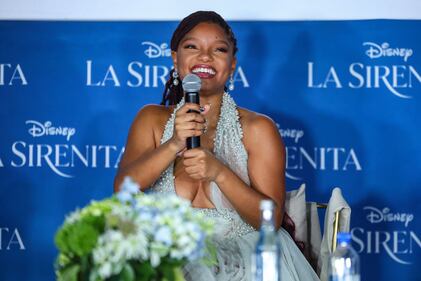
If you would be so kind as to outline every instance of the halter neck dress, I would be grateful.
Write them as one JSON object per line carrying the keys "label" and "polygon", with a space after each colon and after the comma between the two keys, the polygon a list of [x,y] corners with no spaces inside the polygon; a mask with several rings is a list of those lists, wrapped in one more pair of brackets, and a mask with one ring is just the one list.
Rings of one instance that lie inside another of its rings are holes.
{"label": "halter neck dress", "polygon": [[[243,220],[225,197],[216,184],[211,181],[210,186],[211,201],[216,208],[196,209],[214,220],[216,227],[213,242],[217,251],[217,265],[209,266],[196,262],[187,264],[184,268],[185,279],[195,281],[246,281],[251,280],[251,258],[259,233],[250,225]],[[224,92],[219,119],[217,125],[213,151],[214,155],[234,172],[248,185],[250,184],[247,165],[248,157],[247,152],[242,141],[243,133],[239,119],[237,107],[234,101],[228,93]],[[278,232],[281,245],[281,265],[280,272],[282,281],[319,280],[315,273],[288,233],[282,227]],[[161,174],[159,179],[150,187],[149,191],[166,194],[175,194],[174,173],[174,162]],[[172,137],[176,112],[184,103],[183,99],[175,108],[166,124],[161,141],[161,145]]]}

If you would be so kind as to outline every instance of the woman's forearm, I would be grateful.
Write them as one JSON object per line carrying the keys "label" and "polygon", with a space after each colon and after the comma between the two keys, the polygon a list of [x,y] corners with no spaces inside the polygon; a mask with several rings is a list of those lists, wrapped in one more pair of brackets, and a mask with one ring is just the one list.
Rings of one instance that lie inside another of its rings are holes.
{"label": "woman's forearm", "polygon": [[282,222],[283,212],[283,206],[280,206],[279,200],[275,200],[266,196],[249,186],[242,180],[229,168],[225,167],[219,174],[215,180],[216,183],[225,196],[230,202],[242,218],[256,229],[260,228],[260,201],[264,199],[272,199],[275,204],[275,224],[276,228],[279,228]]}
{"label": "woman's forearm", "polygon": [[121,163],[114,181],[114,190],[118,191],[122,182],[126,176],[130,177],[140,185],[141,190],[144,190],[150,187],[159,177],[166,168],[175,160],[178,150],[177,146],[170,141],[168,141],[157,148],[146,152],[135,160],[125,165]]}

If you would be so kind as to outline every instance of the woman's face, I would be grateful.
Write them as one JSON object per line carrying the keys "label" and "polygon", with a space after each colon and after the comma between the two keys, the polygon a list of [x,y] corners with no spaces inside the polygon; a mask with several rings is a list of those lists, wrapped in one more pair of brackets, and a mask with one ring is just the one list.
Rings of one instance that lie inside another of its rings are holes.
{"label": "woman's face", "polygon": [[200,77],[202,82],[201,92],[220,93],[224,91],[224,87],[229,77],[234,70],[236,63],[236,59],[233,54],[233,46],[224,31],[219,25],[212,23],[201,23],[196,26],[188,33],[184,37],[180,42],[177,51],[172,53],[173,62],[175,67],[178,70],[181,80],[189,73],[194,73]]}

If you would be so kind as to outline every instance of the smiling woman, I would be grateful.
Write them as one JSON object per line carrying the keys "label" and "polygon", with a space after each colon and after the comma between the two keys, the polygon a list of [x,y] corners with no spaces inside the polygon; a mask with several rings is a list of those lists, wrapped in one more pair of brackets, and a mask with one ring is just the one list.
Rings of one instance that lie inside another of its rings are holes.
{"label": "smiling woman", "polygon": [[[281,280],[319,280],[290,235],[295,231],[284,211],[285,191],[285,149],[277,127],[271,119],[263,115],[238,107],[227,91],[226,85],[235,70],[237,43],[232,30],[222,17],[214,12],[200,12],[191,14],[180,22],[171,39],[171,51],[174,67],[166,84],[161,106],[149,105],[140,110],[131,127],[125,151],[115,181],[115,189],[118,190],[123,178],[129,176],[139,183],[142,189],[164,194],[175,194],[189,200],[197,211],[215,220],[217,227],[214,243],[217,248],[217,265],[207,266],[191,262],[184,269],[186,280],[251,280],[251,257],[258,234],[255,230],[260,227],[259,203],[264,199],[271,199],[275,205],[275,224],[279,227],[278,236],[281,242]],[[185,102],[180,81],[192,72],[201,78],[200,105]],[[186,150],[186,138],[200,136],[202,147]]]}
{"label": "smiling woman", "polygon": [[175,70],[179,72],[180,76],[183,77],[189,73],[194,73],[202,79],[202,85],[201,92],[202,96],[214,93],[223,92],[225,84],[228,78],[235,71],[236,60],[233,54],[233,47],[226,35],[219,25],[207,23],[200,23],[185,36],[180,42],[177,50],[172,52]]}

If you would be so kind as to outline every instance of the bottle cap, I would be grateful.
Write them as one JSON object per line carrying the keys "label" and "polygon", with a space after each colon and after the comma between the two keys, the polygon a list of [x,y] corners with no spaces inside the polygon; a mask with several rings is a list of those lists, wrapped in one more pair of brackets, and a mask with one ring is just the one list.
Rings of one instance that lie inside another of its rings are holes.
{"label": "bottle cap", "polygon": [[351,234],[346,232],[339,232],[337,236],[337,240],[338,244],[350,244],[351,238]]}
{"label": "bottle cap", "polygon": [[271,200],[270,200],[264,199],[266,200],[261,200],[260,203],[260,210],[264,210],[273,209],[274,205],[273,201]]}

